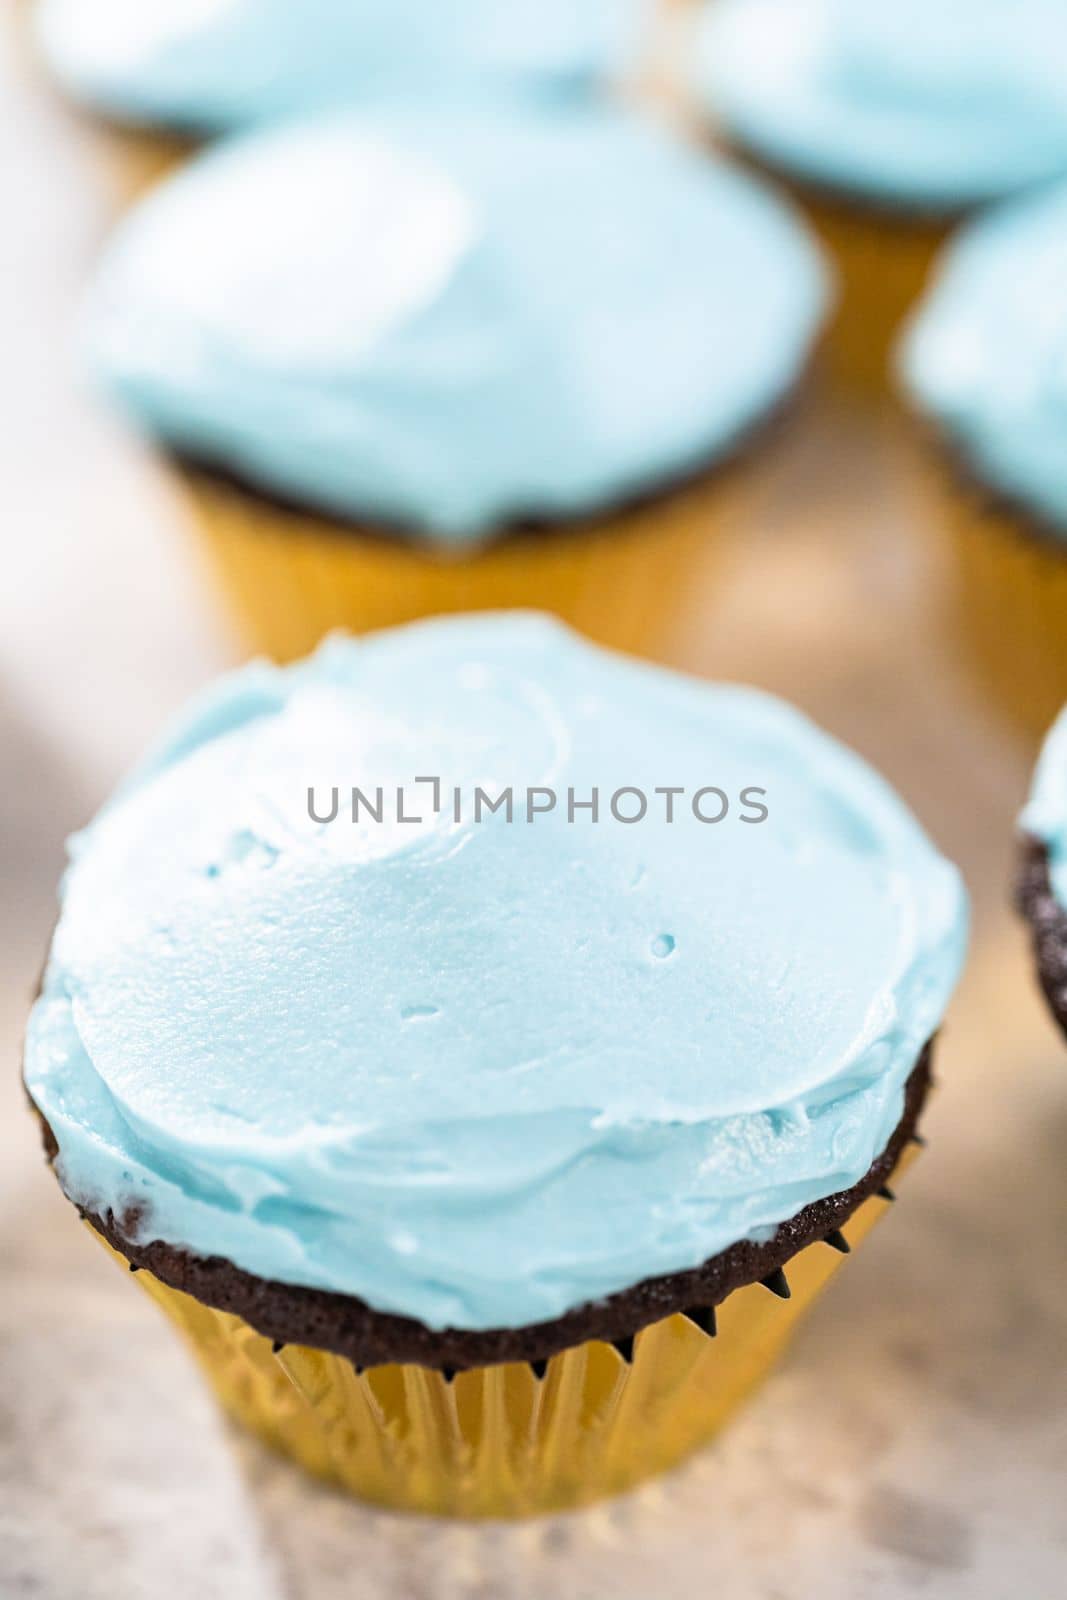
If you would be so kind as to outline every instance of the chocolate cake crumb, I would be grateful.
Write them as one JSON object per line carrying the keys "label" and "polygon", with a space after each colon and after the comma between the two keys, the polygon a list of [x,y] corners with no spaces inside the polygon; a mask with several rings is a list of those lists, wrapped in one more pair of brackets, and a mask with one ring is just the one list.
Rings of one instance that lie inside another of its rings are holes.
{"label": "chocolate cake crumb", "polygon": [[1022,839],[1020,864],[1016,884],[1016,904],[1029,924],[1040,983],[1054,1016],[1067,1035],[1067,912],[1056,897],[1052,886],[1048,850],[1043,841],[1027,834]]}

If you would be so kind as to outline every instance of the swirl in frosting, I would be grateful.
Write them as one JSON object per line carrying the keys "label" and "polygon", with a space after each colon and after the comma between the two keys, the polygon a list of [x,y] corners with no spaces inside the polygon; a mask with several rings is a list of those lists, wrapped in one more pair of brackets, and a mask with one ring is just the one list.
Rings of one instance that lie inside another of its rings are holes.
{"label": "swirl in frosting", "polygon": [[[59,923],[27,1038],[25,1082],[58,1141],[57,1171],[68,1196],[91,1211],[125,1216],[136,1236],[222,1257],[263,1278],[344,1292],[437,1329],[530,1325],[658,1274],[691,1268],[740,1239],[764,1240],[805,1205],[860,1181],[902,1117],[905,1082],[942,1017],[963,957],[966,914],[961,882],[889,787],[859,760],[782,703],[754,690],[704,684],[597,650],[544,617],[515,613],[436,621],[356,641],[338,637],[298,667],[253,666],[226,678],[190,709],[72,847]],[[312,820],[306,796],[407,785],[434,774],[443,780],[441,812]],[[553,788],[561,803],[530,821],[499,811],[455,822],[448,793],[469,786]],[[682,800],[667,823],[663,789],[763,790],[767,816]],[[641,823],[566,806],[594,790],[660,793]]]}

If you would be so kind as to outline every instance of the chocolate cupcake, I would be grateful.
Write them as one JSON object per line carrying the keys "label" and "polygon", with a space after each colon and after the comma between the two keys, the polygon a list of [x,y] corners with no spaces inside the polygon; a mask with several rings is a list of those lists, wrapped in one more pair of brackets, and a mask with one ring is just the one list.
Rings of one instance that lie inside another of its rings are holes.
{"label": "chocolate cupcake", "polygon": [[961,232],[945,252],[930,291],[907,330],[898,358],[902,380],[917,415],[940,443],[942,456],[935,482],[954,541],[955,598],[959,632],[990,693],[1030,733],[1042,733],[1067,698],[1067,222],[1067,185],[1062,184],[991,210]]}
{"label": "chocolate cupcake", "polygon": [[1021,843],[1017,896],[1019,907],[1030,928],[1039,979],[1050,1008],[1060,1027],[1067,1033],[1067,711],[1063,711],[1047,738],[1036,770],[1029,801],[1020,818]]}
{"label": "chocolate cupcake", "polygon": [[797,185],[841,270],[844,296],[832,348],[842,375],[866,386],[884,386],[886,357],[895,328],[922,288],[934,254],[951,224],[965,211],[1067,172],[1067,101],[1062,90],[1067,63],[1067,9],[1054,0],[818,0],[717,0],[704,8],[695,55],[694,85],[706,110],[728,139]]}
{"label": "chocolate cupcake", "polygon": [[723,509],[717,467],[791,398],[805,371],[828,296],[821,260],[803,227],[764,189],[643,118],[607,109],[393,109],[338,115],[251,135],[201,157],[127,218],[107,252],[92,300],[88,343],[99,380],[176,462],[217,570],[254,644],[281,659],[305,653],[333,626],[360,631],[446,612],[519,605],[551,610],[603,642],[652,654],[671,653],[713,552]]}
{"label": "chocolate cupcake", "polygon": [[885,1208],[923,1106],[932,1044],[963,958],[965,907],[959,879],[880,778],[782,703],[750,690],[701,684],[594,649],[546,619],[514,614],[433,622],[356,643],[339,637],[299,667],[254,666],[223,681],[187,712],[74,845],[43,988],[29,1023],[24,1074],[60,1184],[96,1233],[185,1330],[227,1409],[311,1468],[379,1503],[461,1514],[517,1514],[586,1502],[672,1464],[709,1435],[769,1366],[802,1312]]}
{"label": "chocolate cupcake", "polygon": [[32,26],[40,58],[73,100],[92,113],[127,194],[135,194],[183,159],[192,141],[330,106],[398,93],[419,100],[438,93],[556,96],[586,92],[633,71],[647,42],[655,0],[472,0],[452,0],[448,5],[409,0],[215,0],[206,5],[174,0],[37,0]]}

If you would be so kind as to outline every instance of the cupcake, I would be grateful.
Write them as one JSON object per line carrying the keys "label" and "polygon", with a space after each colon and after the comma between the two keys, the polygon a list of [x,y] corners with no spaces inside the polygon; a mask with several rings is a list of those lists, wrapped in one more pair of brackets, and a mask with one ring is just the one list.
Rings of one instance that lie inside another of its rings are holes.
{"label": "cupcake", "polygon": [[39,56],[66,92],[110,131],[109,149],[121,164],[126,190],[135,193],[182,157],[192,140],[398,89],[420,99],[447,84],[460,91],[545,96],[578,93],[634,70],[645,44],[655,0],[487,0],[452,0],[447,4],[406,0],[211,0],[38,0],[32,22]]}
{"label": "cupcake", "polygon": [[1029,801],[1021,816],[1021,855],[1017,889],[1017,903],[1030,928],[1039,979],[1051,1010],[1060,1027],[1067,1033],[1067,710],[1063,710],[1048,736],[1036,771]]}
{"label": "cupcake", "polygon": [[961,232],[941,260],[933,286],[908,328],[900,352],[901,377],[915,410],[941,442],[945,462],[938,478],[956,548],[956,598],[960,630],[989,690],[1032,731],[1043,731],[1067,698],[1067,184],[992,209]]}
{"label": "cupcake", "polygon": [[755,691],[696,682],[592,647],[545,617],[510,613],[438,620],[360,641],[338,636],[300,666],[254,665],[224,680],[189,709],[72,847],[60,918],[27,1038],[24,1075],[60,1185],[96,1234],[184,1331],[228,1411],[313,1470],[379,1504],[463,1515],[515,1515],[584,1503],[671,1465],[711,1434],[781,1350],[797,1318],[885,1208],[926,1097],[932,1044],[961,963],[966,908],[959,880],[890,789],[863,764],[783,704]]}
{"label": "cupcake", "polygon": [[1067,171],[1067,9],[1057,0],[775,0],[717,0],[703,12],[695,56],[696,92],[727,138],[799,186],[843,276],[843,301],[832,347],[840,374],[865,386],[881,386],[893,331],[922,286],[934,254],[952,220],[966,210]]}
{"label": "cupcake", "polygon": [[520,605],[552,610],[604,642],[651,653],[670,650],[713,544],[720,501],[707,470],[731,455],[799,386],[828,294],[819,256],[800,224],[760,187],[642,118],[609,109],[393,109],[341,114],[258,132],[212,150],[150,196],[120,227],[97,280],[89,320],[89,356],[102,384],[177,461],[215,564],[256,646],[282,659],[305,653],[333,626],[361,631],[430,614]]}

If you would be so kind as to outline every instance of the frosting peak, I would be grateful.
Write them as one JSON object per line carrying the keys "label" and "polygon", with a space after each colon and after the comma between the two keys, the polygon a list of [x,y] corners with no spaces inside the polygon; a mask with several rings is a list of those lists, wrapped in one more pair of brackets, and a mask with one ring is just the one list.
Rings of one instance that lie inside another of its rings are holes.
{"label": "frosting peak", "polygon": [[[137,1213],[139,1235],[222,1256],[264,1277],[346,1292],[435,1326],[482,1328],[543,1320],[655,1274],[692,1267],[742,1237],[764,1238],[807,1203],[857,1182],[886,1144],[902,1112],[904,1083],[943,1012],[963,955],[965,913],[961,884],[884,782],[786,706],[751,690],[702,684],[601,652],[540,617],[493,615],[421,625],[357,642],[339,638],[293,669],[255,666],[222,681],[184,716],[74,846],[43,993],[29,1023],[25,1080],[60,1144],[57,1169],[67,1193],[85,1207]],[[455,813],[452,792],[538,793],[538,811]],[[386,795],[383,822],[350,816],[351,787]]]}

